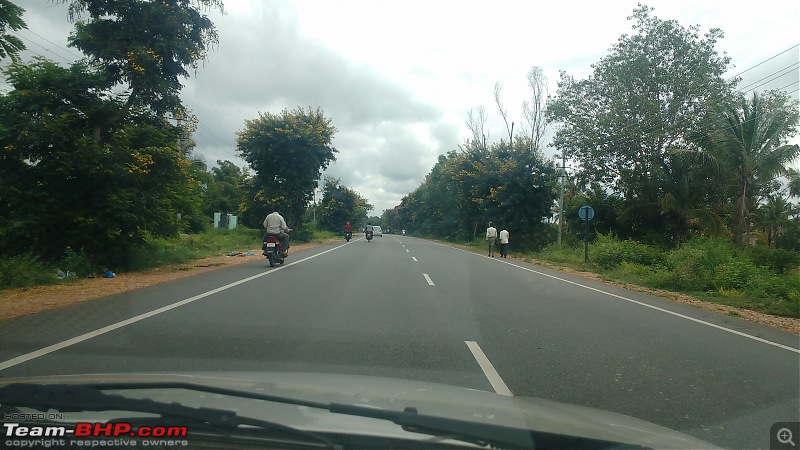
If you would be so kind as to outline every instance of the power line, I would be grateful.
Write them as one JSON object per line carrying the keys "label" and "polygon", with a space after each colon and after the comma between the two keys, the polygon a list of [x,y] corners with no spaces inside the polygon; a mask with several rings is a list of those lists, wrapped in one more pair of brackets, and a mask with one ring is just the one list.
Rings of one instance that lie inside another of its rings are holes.
{"label": "power line", "polygon": [[778,90],[782,90],[800,82],[800,81],[796,80],[797,81],[793,81],[785,86],[782,87],[777,89]]}
{"label": "power line", "polygon": [[66,51],[68,53],[80,59],[84,56],[80,55],[74,53],[68,48],[61,45],[57,44],[42,36],[32,30],[29,29],[25,29],[26,31],[31,33],[38,37],[55,46]]}
{"label": "power line", "polygon": [[226,146],[228,145],[228,141],[227,141],[212,130],[200,122],[198,122],[198,127],[201,128],[217,139],[219,143],[221,143]]}
{"label": "power line", "polygon": [[[73,63],[74,61],[67,58],[60,54],[55,52],[40,44],[34,41],[27,37],[23,36],[18,33],[11,31],[16,35],[21,38],[45,50],[47,52],[49,52],[58,57],[64,60],[69,63]],[[35,52],[31,52],[39,56],[44,57],[44,55],[39,54]]]}
{"label": "power line", "polygon": [[729,80],[739,76],[765,63],[791,50],[800,46],[800,44],[796,44],[791,47],[765,60],[727,79]]}
{"label": "power line", "polygon": [[[782,77],[795,71],[796,66],[800,65],[800,61],[777,71],[745,86],[736,90],[742,92],[746,92],[751,91],[768,83]],[[764,80],[771,77],[777,73],[782,71],[786,71],[778,76],[756,86],[746,91],[744,90],[751,86]]]}

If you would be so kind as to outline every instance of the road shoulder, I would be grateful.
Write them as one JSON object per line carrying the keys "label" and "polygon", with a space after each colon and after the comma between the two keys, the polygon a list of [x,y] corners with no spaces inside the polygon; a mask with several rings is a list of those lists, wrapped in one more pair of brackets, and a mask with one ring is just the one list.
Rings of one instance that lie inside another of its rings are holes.
{"label": "road shoulder", "polygon": [[[529,258],[524,260],[516,258],[512,255],[508,255],[510,259],[518,263],[527,263],[603,283],[609,285],[647,294],[667,300],[688,305],[725,315],[738,317],[751,322],[776,328],[794,333],[800,334],[800,319],[780,316],[776,316],[739,307],[725,305],[706,301],[681,293],[658,289],[649,288],[633,284],[614,281],[592,272],[579,271],[541,260]],[[469,246],[436,240],[431,240],[438,243],[482,255],[482,251]]]}
{"label": "road shoulder", "polygon": [[[0,321],[99,299],[107,296],[131,291],[175,280],[194,276],[236,265],[250,263],[263,259],[260,249],[252,250],[255,255],[221,256],[201,259],[179,264],[167,265],[143,271],[117,274],[116,278],[88,278],[66,283],[0,291]],[[293,244],[290,249],[293,253],[341,240],[340,237],[301,244]]]}

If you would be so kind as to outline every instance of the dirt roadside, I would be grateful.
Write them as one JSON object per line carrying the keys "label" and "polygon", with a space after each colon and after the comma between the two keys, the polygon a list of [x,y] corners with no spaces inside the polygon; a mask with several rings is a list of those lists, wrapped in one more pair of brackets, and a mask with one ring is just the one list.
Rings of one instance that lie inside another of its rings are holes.
{"label": "dirt roadside", "polygon": [[[70,283],[0,291],[0,321],[93,300],[106,296],[134,290],[178,279],[199,275],[221,268],[263,260],[260,250],[253,250],[255,256],[212,257],[181,264],[165,266],[145,271],[119,274],[113,279],[97,278],[76,280]],[[800,334],[800,319],[770,315],[746,309],[703,301],[684,294],[609,281],[593,273],[577,271],[553,265],[545,261],[531,260],[534,264],[636,291],[645,293],[669,300],[687,304],[707,310],[729,315],[737,316],[746,320]],[[292,245],[293,252],[341,240],[336,238],[310,243]],[[474,248],[456,244],[441,242],[443,244],[478,253]]]}
{"label": "dirt roadside", "polygon": [[[589,279],[639,292],[646,293],[664,299],[694,306],[698,308],[741,318],[756,323],[770,326],[794,333],[800,334],[800,319],[780,316],[775,316],[743,308],[719,304],[705,301],[680,293],[665,290],[653,289],[631,284],[618,282],[606,279],[592,272],[584,272],[556,265],[543,260],[529,259],[530,263]],[[480,253],[475,248],[463,245],[437,241],[443,244],[455,247],[475,253]],[[521,260],[509,254],[509,259]]]}
{"label": "dirt roadside", "polygon": [[[68,283],[7,290],[0,292],[0,321],[98,299],[106,296],[134,290],[178,279],[199,275],[222,268],[240,264],[255,262],[260,260],[267,264],[259,249],[252,250],[255,256],[222,256],[200,259],[181,264],[163,266],[145,271],[116,274],[116,278],[90,278],[77,280]],[[291,245],[290,252],[294,252],[341,240],[336,238],[315,242]]]}

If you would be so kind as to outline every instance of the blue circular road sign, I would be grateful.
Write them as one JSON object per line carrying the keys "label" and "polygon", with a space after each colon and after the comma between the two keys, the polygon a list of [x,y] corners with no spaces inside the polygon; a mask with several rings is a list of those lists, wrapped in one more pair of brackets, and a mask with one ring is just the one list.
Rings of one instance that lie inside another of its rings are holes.
{"label": "blue circular road sign", "polygon": [[579,218],[584,221],[591,220],[592,220],[595,214],[595,213],[592,207],[587,205],[585,205],[580,207],[578,212],[579,214]]}

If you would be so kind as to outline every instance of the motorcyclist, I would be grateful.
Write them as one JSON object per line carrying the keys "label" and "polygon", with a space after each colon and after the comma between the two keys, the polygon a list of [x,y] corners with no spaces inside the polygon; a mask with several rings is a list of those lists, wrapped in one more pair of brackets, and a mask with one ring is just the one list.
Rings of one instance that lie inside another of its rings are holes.
{"label": "motorcyclist", "polygon": [[349,221],[347,221],[344,228],[345,234],[352,232],[352,227]]}
{"label": "motorcyclist", "polygon": [[370,221],[364,229],[365,236],[365,238],[367,233],[373,233],[374,229],[373,230],[373,226]]}
{"label": "motorcyclist", "polygon": [[282,252],[282,256],[285,257],[288,255],[289,241],[290,237],[288,233],[292,231],[287,225],[285,219],[276,211],[268,215],[267,215],[263,223],[265,229],[266,235],[264,240],[266,240],[266,236],[276,236],[281,246]]}

